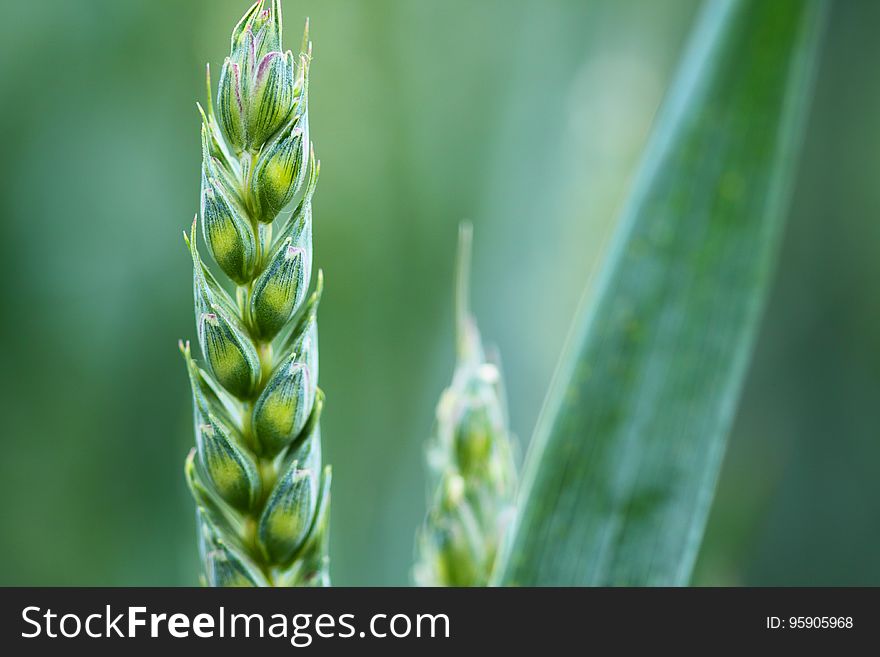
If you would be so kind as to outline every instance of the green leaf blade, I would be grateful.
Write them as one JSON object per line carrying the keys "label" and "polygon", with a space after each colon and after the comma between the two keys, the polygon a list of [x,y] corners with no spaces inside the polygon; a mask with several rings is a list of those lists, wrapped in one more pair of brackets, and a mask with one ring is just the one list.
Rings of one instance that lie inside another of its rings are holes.
{"label": "green leaf blade", "polygon": [[567,352],[539,422],[526,466],[518,521],[496,579],[504,585],[682,585],[688,582],[705,525],[736,404],[772,272],[804,121],[825,7],[813,0],[716,0],[706,7],[656,128],[598,284],[595,300]]}

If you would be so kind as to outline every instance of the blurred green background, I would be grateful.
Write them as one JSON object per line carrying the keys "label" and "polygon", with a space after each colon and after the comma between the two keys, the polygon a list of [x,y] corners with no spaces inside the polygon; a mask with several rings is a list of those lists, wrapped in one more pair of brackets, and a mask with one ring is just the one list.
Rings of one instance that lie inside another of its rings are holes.
{"label": "blurred green background", "polygon": [[[311,92],[312,136],[323,165],[315,206],[316,261],[326,274],[321,343],[325,457],[334,467],[332,546],[334,582],[341,585],[406,584],[426,493],[421,449],[452,365],[451,277],[457,223],[466,217],[475,223],[474,305],[485,336],[497,344],[504,358],[513,428],[526,445],[575,309],[594,272],[699,4],[696,0],[312,0],[285,0],[288,44],[296,45],[302,20],[310,15],[315,48]],[[221,63],[245,0],[47,0],[31,3],[3,1],[0,25],[0,180],[0,272],[3,276],[0,463],[0,585],[169,585],[197,583],[193,509],[182,476],[182,461],[192,442],[190,398],[176,339],[193,336],[190,263],[180,236],[198,206],[199,124],[194,102],[203,96],[203,62]],[[695,581],[699,584],[880,584],[880,256],[880,81],[871,63],[880,61],[880,3],[849,0],[834,4],[778,275],[742,400]]]}

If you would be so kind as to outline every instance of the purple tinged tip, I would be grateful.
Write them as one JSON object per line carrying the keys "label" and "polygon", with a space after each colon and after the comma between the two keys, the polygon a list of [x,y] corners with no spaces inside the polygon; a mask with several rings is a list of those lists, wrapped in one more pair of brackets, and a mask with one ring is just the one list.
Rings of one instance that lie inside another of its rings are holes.
{"label": "purple tinged tip", "polygon": [[235,96],[235,100],[238,106],[239,111],[243,111],[243,105],[241,95],[241,81],[240,68],[238,64],[234,62],[231,62],[229,67],[232,73],[233,79],[233,88]]}
{"label": "purple tinged tip", "polygon": [[269,67],[273,64],[273,60],[283,53],[276,51],[272,51],[267,53],[260,62],[257,70],[256,77],[257,81],[261,81],[266,74]]}
{"label": "purple tinged tip", "polygon": [[288,261],[298,256],[303,256],[306,250],[301,247],[291,245],[288,245],[286,250],[285,257]]}
{"label": "purple tinged tip", "polygon": [[300,373],[303,378],[303,382],[306,387],[308,387],[310,383],[310,374],[307,366],[301,362],[293,362],[288,371],[289,376],[293,377]]}

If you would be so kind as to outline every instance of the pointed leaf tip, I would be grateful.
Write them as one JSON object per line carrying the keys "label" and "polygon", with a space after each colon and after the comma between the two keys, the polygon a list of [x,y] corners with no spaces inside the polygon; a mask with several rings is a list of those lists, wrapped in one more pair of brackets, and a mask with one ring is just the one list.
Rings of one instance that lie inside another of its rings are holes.
{"label": "pointed leaf tip", "polygon": [[306,53],[311,57],[311,43],[309,39],[310,18],[306,17],[304,25],[303,35],[301,43],[301,53]]}

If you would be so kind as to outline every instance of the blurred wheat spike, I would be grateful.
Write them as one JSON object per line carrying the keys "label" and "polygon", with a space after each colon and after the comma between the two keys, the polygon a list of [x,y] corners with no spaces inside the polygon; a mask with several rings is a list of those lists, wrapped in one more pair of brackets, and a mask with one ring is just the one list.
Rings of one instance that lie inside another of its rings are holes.
{"label": "blurred wheat spike", "polygon": [[[318,351],[316,314],[321,292],[320,271],[314,293],[306,300],[312,265],[312,201],[319,170],[309,143],[307,100],[311,51],[307,24],[300,56],[282,50],[281,0],[257,1],[232,31],[230,56],[225,60],[220,77],[215,110],[208,71],[208,104],[200,109],[202,123],[201,233],[218,268],[236,285],[232,296],[202,261],[197,244],[196,219],[186,240],[193,260],[195,315],[203,365],[192,360],[189,342],[181,345],[193,392],[196,447],[190,453],[184,470],[196,504],[203,583],[213,586],[276,586],[329,585],[327,546],[330,470],[322,467],[319,421],[323,397],[318,387]],[[293,214],[281,212],[297,200]]]}
{"label": "blurred wheat spike", "polygon": [[497,358],[488,358],[468,304],[472,230],[466,223],[460,227],[456,291],[456,341],[457,361],[450,386],[443,392],[438,406],[434,433],[427,450],[428,464],[434,476],[435,486],[426,519],[417,539],[418,561],[413,572],[416,583],[422,586],[485,586],[489,580],[504,532],[513,514],[513,501],[516,484],[516,470],[513,457],[513,440],[508,430],[505,398]]}

